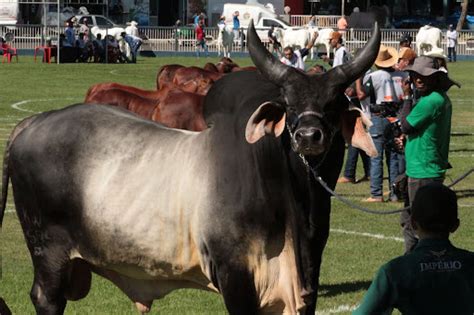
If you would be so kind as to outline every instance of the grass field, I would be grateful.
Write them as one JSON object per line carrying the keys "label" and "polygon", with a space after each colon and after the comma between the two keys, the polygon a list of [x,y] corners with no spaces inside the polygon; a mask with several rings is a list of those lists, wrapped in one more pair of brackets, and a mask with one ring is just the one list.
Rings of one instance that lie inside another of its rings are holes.
{"label": "grass field", "polygon": [[[138,64],[127,65],[77,64],[61,65],[35,64],[32,58],[20,56],[20,64],[0,64],[0,144],[2,154],[5,143],[12,129],[19,120],[34,113],[59,108],[82,101],[89,86],[98,82],[113,81],[149,89],[154,88],[157,70],[162,64],[178,63],[189,65],[202,65],[208,61],[217,62],[215,58],[197,60],[193,58],[140,58]],[[387,260],[403,253],[403,248],[398,215],[375,215],[358,212],[333,199],[333,206],[330,238],[324,254],[321,279],[322,286],[319,293],[318,314],[348,314],[360,301],[378,267]],[[0,282],[0,296],[4,297],[14,314],[33,314],[34,310],[29,298],[29,293],[32,282],[32,264],[14,208],[11,192],[0,238],[1,277]],[[447,184],[474,166],[474,75],[474,62],[459,62],[454,64],[449,64],[451,77],[463,85],[461,89],[453,88],[449,93],[453,103],[453,130],[450,154],[450,161],[454,168],[448,171]],[[94,276],[91,292],[84,300],[68,303],[66,314],[136,314],[136,310],[127,297],[111,284],[98,276]],[[195,290],[179,290],[154,303],[151,313],[172,314],[224,314],[225,310],[221,297],[216,294]],[[474,174],[454,187],[458,192],[460,211],[461,227],[452,237],[453,244],[474,251]],[[337,192],[356,202],[369,195],[369,183],[338,185]],[[383,210],[400,208],[401,203],[385,203],[371,208]],[[241,65],[250,65],[250,59],[235,59]]]}

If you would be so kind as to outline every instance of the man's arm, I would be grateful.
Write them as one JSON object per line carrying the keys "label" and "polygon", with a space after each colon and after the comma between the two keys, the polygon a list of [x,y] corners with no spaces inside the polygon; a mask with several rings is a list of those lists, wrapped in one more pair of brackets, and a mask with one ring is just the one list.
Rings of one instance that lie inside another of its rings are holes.
{"label": "man's arm", "polygon": [[391,304],[391,300],[392,288],[387,274],[385,269],[387,265],[383,265],[379,270],[375,278],[372,282],[369,288],[364,297],[362,302],[356,310],[351,314],[356,315],[387,315],[392,313],[393,307]]}
{"label": "man's arm", "polygon": [[306,49],[310,50],[314,45],[315,41],[317,38],[319,34],[317,31],[315,31],[312,36],[311,40],[308,43],[306,47]]}

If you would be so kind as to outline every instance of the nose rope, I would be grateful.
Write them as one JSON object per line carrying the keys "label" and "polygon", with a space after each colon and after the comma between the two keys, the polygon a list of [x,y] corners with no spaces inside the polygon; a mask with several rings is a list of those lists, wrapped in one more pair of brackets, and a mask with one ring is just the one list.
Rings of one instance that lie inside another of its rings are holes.
{"label": "nose rope", "polygon": [[[411,209],[408,207],[401,209],[386,211],[379,211],[366,208],[358,205],[341,196],[331,189],[323,179],[318,174],[317,170],[324,160],[325,155],[321,160],[315,167],[311,166],[305,157],[302,153],[297,153],[300,159],[306,168],[307,172],[311,172],[316,181],[329,193],[339,200],[344,203],[350,207],[357,209],[361,211],[373,214],[384,215],[399,213],[406,210]],[[290,135],[290,139],[293,139],[293,134],[292,129],[288,122],[286,122],[286,127]],[[301,113],[298,117],[302,116],[302,114],[307,113],[306,115],[318,116],[319,118],[319,113],[309,111]]]}
{"label": "nose rope", "polygon": [[315,116],[321,119],[323,118],[323,115],[320,113],[313,111],[305,111],[301,113],[297,116],[297,123],[302,117],[307,116]]}

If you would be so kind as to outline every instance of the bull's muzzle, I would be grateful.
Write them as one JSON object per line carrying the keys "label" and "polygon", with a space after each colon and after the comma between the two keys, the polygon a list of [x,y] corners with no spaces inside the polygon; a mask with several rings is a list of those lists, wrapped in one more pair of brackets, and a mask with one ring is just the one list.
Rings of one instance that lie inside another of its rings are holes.
{"label": "bull's muzzle", "polygon": [[304,128],[298,128],[294,133],[292,141],[293,150],[304,155],[312,155],[316,156],[324,152],[325,148],[325,136],[323,131],[321,128],[313,127],[308,127]]}

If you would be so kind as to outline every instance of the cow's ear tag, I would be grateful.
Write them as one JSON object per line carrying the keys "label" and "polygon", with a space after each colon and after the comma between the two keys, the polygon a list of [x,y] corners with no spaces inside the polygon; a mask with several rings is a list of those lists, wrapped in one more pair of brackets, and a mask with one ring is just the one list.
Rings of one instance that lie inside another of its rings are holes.
{"label": "cow's ear tag", "polygon": [[378,154],[372,139],[368,130],[372,123],[368,117],[358,108],[351,105],[348,110],[342,113],[342,122],[341,131],[344,138],[347,143],[357,148],[364,150],[368,156],[373,157],[377,156]]}
{"label": "cow's ear tag", "polygon": [[265,102],[259,106],[257,110],[253,113],[248,121],[246,126],[245,135],[247,142],[252,143],[256,142],[266,135],[272,135],[276,137],[281,135],[285,127],[286,115],[285,111],[283,107],[275,103],[269,102]]}

